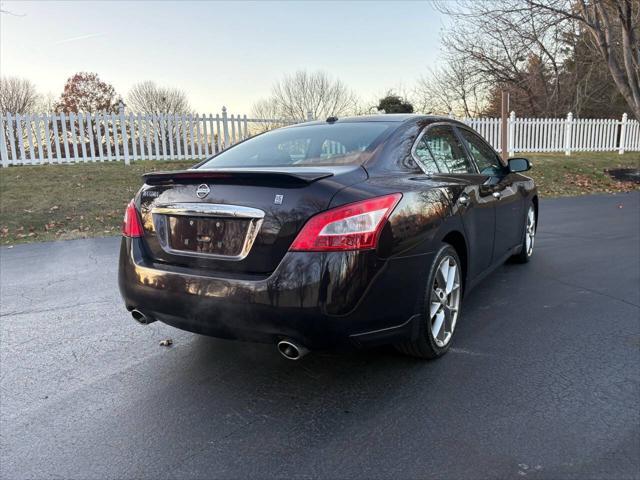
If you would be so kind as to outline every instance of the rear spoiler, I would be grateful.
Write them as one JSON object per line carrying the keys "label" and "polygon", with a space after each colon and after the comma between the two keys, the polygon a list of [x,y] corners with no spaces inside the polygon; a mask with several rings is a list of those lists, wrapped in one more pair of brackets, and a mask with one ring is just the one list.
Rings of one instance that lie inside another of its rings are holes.
{"label": "rear spoiler", "polygon": [[210,180],[222,183],[245,184],[256,184],[302,186],[309,184],[321,179],[333,176],[333,172],[327,171],[303,171],[297,172],[266,169],[231,169],[205,170],[194,169],[174,171],[145,173],[142,177],[147,185],[166,185],[202,182]]}

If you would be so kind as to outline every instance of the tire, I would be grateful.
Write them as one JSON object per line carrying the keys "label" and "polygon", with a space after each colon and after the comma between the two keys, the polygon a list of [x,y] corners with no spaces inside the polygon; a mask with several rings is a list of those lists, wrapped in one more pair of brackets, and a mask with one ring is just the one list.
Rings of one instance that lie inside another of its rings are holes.
{"label": "tire", "polygon": [[523,238],[520,252],[512,257],[512,260],[516,263],[528,263],[533,255],[533,248],[535,243],[535,239],[537,223],[537,217],[535,208],[533,203],[530,202],[525,215]]}
{"label": "tire", "polygon": [[[418,337],[414,340],[403,342],[395,345],[400,352],[407,355],[425,359],[434,359],[446,353],[451,345],[457,322],[459,318],[462,296],[462,272],[460,260],[454,248],[448,244],[443,244],[435,256],[427,277],[422,297],[419,301],[419,310],[421,314]],[[445,276],[445,261],[448,268]],[[450,270],[453,266],[457,267],[455,271]],[[455,307],[455,311],[451,308],[446,307]]]}

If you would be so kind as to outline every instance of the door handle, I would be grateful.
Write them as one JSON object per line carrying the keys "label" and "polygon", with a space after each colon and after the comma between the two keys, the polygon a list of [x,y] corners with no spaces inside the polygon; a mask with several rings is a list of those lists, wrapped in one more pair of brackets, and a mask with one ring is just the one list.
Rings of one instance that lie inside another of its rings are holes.
{"label": "door handle", "polygon": [[501,193],[496,191],[492,193],[492,196],[497,199],[500,199],[502,195],[501,194]]}
{"label": "door handle", "polygon": [[459,198],[459,203],[463,205],[467,205],[468,204],[470,200],[468,196],[466,194],[462,194]]}

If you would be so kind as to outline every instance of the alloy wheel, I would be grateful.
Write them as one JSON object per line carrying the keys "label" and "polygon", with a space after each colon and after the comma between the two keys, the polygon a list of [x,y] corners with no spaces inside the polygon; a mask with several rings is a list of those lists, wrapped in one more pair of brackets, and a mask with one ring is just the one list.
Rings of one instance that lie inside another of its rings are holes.
{"label": "alloy wheel", "polygon": [[429,307],[429,314],[431,333],[435,342],[438,347],[445,347],[449,342],[455,329],[460,303],[460,269],[458,263],[454,257],[448,255],[443,258],[438,266],[431,291]]}
{"label": "alloy wheel", "polygon": [[528,211],[526,223],[525,240],[526,252],[527,256],[531,256],[533,250],[535,238],[536,228],[535,230],[536,225],[535,212],[533,206],[531,206]]}

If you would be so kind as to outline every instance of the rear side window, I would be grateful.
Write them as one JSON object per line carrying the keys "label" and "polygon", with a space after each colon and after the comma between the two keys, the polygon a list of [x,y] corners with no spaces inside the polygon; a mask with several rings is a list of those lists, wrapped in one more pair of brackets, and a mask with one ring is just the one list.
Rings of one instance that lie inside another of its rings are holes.
{"label": "rear side window", "polygon": [[309,125],[275,130],[248,140],[221,153],[203,164],[200,168],[235,167],[308,166],[325,165],[360,164],[367,158],[362,153],[375,147],[378,141],[394,124],[390,122],[346,122],[342,123]]}
{"label": "rear side window", "polygon": [[422,140],[425,140],[425,145],[431,154],[434,163],[439,172],[444,173],[476,173],[473,166],[457,136],[451,127],[446,125],[438,125],[428,129]]}
{"label": "rear side window", "polygon": [[426,136],[421,136],[423,137],[419,140],[414,149],[414,154],[417,159],[421,165],[425,173],[430,174],[436,174],[440,172],[440,170],[429,150],[428,143]]}
{"label": "rear side window", "polygon": [[481,174],[491,175],[503,173],[503,167],[495,151],[478,135],[468,130],[461,128],[458,129],[464,139],[479,169]]}

